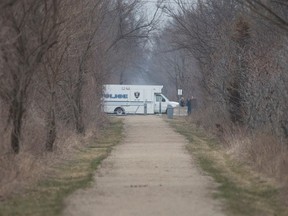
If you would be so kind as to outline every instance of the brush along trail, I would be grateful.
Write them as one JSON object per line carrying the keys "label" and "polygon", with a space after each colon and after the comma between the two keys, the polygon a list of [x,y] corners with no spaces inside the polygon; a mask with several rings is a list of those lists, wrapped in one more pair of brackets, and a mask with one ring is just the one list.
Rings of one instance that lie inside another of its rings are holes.
{"label": "brush along trail", "polygon": [[126,116],[124,120],[125,124],[125,138],[122,144],[118,145],[112,152],[110,156],[102,163],[95,175],[95,182],[92,187],[80,190],[75,193],[66,200],[67,207],[64,211],[65,216],[140,216],[173,216],[177,215],[182,216],[218,216],[223,215],[220,204],[212,198],[215,185],[209,177],[202,174],[192,157],[185,148],[187,141],[183,136],[175,132],[170,127],[168,123],[158,116]]}

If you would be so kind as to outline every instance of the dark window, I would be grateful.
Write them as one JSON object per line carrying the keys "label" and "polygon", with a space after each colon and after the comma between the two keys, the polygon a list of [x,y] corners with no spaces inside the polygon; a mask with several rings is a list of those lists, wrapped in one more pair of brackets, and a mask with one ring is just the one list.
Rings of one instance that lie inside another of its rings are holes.
{"label": "dark window", "polygon": [[161,102],[162,100],[162,96],[160,95],[156,95],[156,100],[157,102]]}

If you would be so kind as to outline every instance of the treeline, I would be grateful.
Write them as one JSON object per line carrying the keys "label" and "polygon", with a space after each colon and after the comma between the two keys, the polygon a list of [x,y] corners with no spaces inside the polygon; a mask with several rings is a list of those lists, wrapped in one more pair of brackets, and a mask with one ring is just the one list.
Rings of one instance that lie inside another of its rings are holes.
{"label": "treeline", "polygon": [[215,112],[219,116],[219,120],[224,119],[230,121],[234,124],[244,126],[253,129],[265,128],[272,133],[278,136],[288,137],[288,84],[288,72],[287,58],[288,52],[287,39],[288,6],[286,1],[228,0],[219,1],[207,0],[189,4],[185,1],[178,1],[178,7],[163,7],[167,14],[171,17],[170,22],[158,38],[156,53],[162,52],[160,58],[166,62],[160,66],[173,78],[176,88],[183,88],[186,94],[196,94],[204,107],[213,107],[213,116]]}
{"label": "treeline", "polygon": [[17,154],[23,149],[37,148],[41,150],[52,151],[55,141],[61,134],[61,130],[73,130],[79,134],[84,134],[87,128],[97,127],[101,118],[101,107],[102,85],[113,75],[118,76],[120,57],[132,55],[147,38],[150,31],[154,28],[152,20],[148,21],[143,13],[139,13],[142,5],[140,0],[127,1],[119,0],[2,0],[0,4],[0,132],[0,153],[6,153],[10,151]]}
{"label": "treeline", "polygon": [[253,163],[260,163],[263,169],[270,173],[270,165],[273,164],[271,170],[282,176],[288,174],[287,165],[288,111],[288,66],[287,62],[288,56],[288,5],[286,0],[273,1],[269,0],[211,0],[185,1],[179,0],[172,5],[168,4],[162,8],[170,18],[168,24],[161,34],[157,35],[157,40],[155,44],[154,56],[155,60],[154,67],[159,67],[158,61],[166,62],[161,65],[160,69],[168,74],[176,89],[182,88],[186,98],[194,94],[198,99],[201,112],[193,117],[197,125],[201,125],[212,130],[231,146],[237,143],[239,154],[248,155]]}

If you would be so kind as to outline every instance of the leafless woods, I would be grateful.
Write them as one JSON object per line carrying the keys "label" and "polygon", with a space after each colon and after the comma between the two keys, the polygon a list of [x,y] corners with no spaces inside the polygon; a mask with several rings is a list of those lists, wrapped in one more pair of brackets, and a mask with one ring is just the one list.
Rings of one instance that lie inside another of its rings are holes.
{"label": "leafless woods", "polygon": [[287,29],[288,17],[288,7],[287,0],[274,1],[270,0],[202,0],[194,1],[176,0],[162,8],[170,18],[169,23],[158,37],[154,53],[154,58],[162,61],[161,69],[172,78],[172,84],[177,88],[182,88],[186,98],[192,95],[197,97],[201,105],[200,111],[193,118],[197,124],[213,131],[229,145],[237,146],[237,154],[245,155],[244,160],[251,162],[270,174],[276,176],[288,176],[287,162],[288,152],[287,146],[288,130],[288,66],[287,62],[288,56],[288,33]]}
{"label": "leafless woods", "polygon": [[[84,134],[87,127],[96,127],[99,121],[101,105],[102,86],[117,66],[117,54],[127,55],[140,43],[147,38],[149,33],[153,28],[153,21],[148,21],[143,15],[138,13],[141,7],[141,1],[137,0],[130,1],[118,0],[85,0],[81,1],[75,0],[70,1],[56,0],[5,0],[0,3],[0,101],[1,122],[0,124],[1,136],[0,150],[4,152],[10,149],[15,153],[19,153],[26,143],[36,142],[37,148],[51,151],[61,128],[71,129],[80,134]],[[35,136],[40,139],[32,141]]]}
{"label": "leafless woods", "polygon": [[[112,77],[119,83],[125,83],[124,71],[130,66],[132,59],[138,59],[141,52],[143,71],[150,70],[150,80],[156,74],[171,84],[167,89],[176,98],[176,89],[183,88],[186,97],[197,96],[203,115],[199,120],[208,128],[213,128],[222,134],[228,131],[235,135],[238,130],[245,131],[248,135],[260,133],[269,134],[282,145],[287,146],[288,130],[288,63],[288,6],[286,0],[201,0],[193,1],[183,0],[161,1],[162,11],[170,18],[162,31],[154,32],[153,48],[147,48],[147,41],[155,27],[155,16],[149,21],[143,15],[141,0],[26,0],[2,0],[0,4],[0,77],[0,151],[18,153],[26,149],[53,151],[56,140],[64,130],[73,131],[77,134],[84,134],[90,128],[96,127],[101,121],[101,106],[102,84]],[[145,67],[143,62],[150,65]]]}
{"label": "leafless woods", "polygon": [[288,123],[287,119],[288,97],[287,72],[288,66],[286,62],[288,53],[287,38],[288,7],[287,1],[237,0],[225,0],[221,1],[207,0],[193,1],[174,1],[173,6],[168,4],[162,8],[170,18],[169,23],[159,36],[155,53],[162,53],[162,55],[155,54],[155,58],[162,59],[162,70],[168,72],[168,76],[172,78],[176,88],[183,88],[187,95],[196,94],[204,107],[213,107],[212,115],[218,116],[219,121],[224,120],[251,129],[265,129],[277,136],[288,137]]}

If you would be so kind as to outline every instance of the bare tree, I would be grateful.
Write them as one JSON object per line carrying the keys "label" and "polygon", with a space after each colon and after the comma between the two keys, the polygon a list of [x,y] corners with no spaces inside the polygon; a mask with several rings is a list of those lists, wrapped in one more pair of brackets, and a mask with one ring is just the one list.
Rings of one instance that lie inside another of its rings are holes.
{"label": "bare tree", "polygon": [[266,1],[262,0],[237,0],[241,3],[242,3],[255,13],[266,19],[270,21],[282,29],[286,31],[288,31],[288,17],[287,13],[288,9],[288,4],[286,0],[279,0],[275,1],[271,0]]}
{"label": "bare tree", "polygon": [[[271,132],[277,135],[286,135],[288,130],[287,116],[284,111],[287,107],[287,89],[281,80],[286,80],[287,60],[287,5],[286,1],[242,0],[209,1],[200,0],[193,4],[182,1],[174,1],[179,6],[175,11],[175,8],[164,7],[164,11],[173,19],[168,27],[172,30],[168,33],[172,39],[168,41],[174,50],[182,50],[197,59],[201,74],[197,80],[201,90],[204,104],[217,107],[217,112],[209,114],[213,117],[222,113],[224,117],[229,113],[230,121],[254,130],[266,128]],[[177,62],[170,61],[177,68]]]}
{"label": "bare tree", "polygon": [[187,53],[184,49],[175,47],[173,43],[175,40],[174,35],[172,30],[167,27],[160,35],[156,37],[154,44],[154,48],[152,52],[151,61],[151,65],[152,65],[150,70],[155,71],[163,75],[161,77],[162,84],[166,84],[166,89],[171,95],[170,91],[174,93],[169,97],[180,99],[177,93],[177,89],[183,89],[184,95],[186,97],[196,96],[198,93],[196,88],[199,77],[197,66],[193,57]]}
{"label": "bare tree", "polygon": [[[158,8],[150,21],[143,16],[139,14],[142,3],[138,0],[128,2],[123,0],[99,0],[95,1],[89,0],[79,1],[39,0],[41,1],[31,0],[20,1],[14,0],[6,0],[1,2],[0,7],[1,16],[0,23],[1,27],[0,34],[0,103],[6,106],[8,114],[6,132],[11,129],[11,145],[14,152],[19,153],[24,116],[30,118],[31,113],[27,112],[33,107],[35,116],[45,116],[46,136],[45,147],[47,151],[52,151],[57,135],[57,125],[74,125],[75,130],[82,135],[85,131],[85,125],[93,121],[90,114],[101,111],[102,86],[109,77],[111,73],[117,66],[117,62],[112,61],[120,53],[132,56],[139,51],[139,47],[145,44],[151,31],[155,29],[155,25]],[[128,59],[124,67],[131,64],[132,59]],[[90,105],[94,104],[95,109]],[[92,96],[87,99],[87,95]]]}
{"label": "bare tree", "polygon": [[18,154],[20,147],[21,129],[23,120],[23,116],[27,106],[28,92],[31,85],[31,81],[33,76],[37,70],[42,58],[49,49],[57,42],[57,38],[55,34],[55,30],[58,24],[56,17],[58,0],[44,1],[26,0],[28,1],[15,1],[5,5],[5,8],[1,8],[1,19],[4,25],[9,29],[4,35],[11,40],[1,41],[1,49],[3,62],[5,71],[2,71],[0,83],[1,82],[0,94],[2,98],[9,106],[9,113],[8,122],[12,122],[11,145],[14,152]]}

